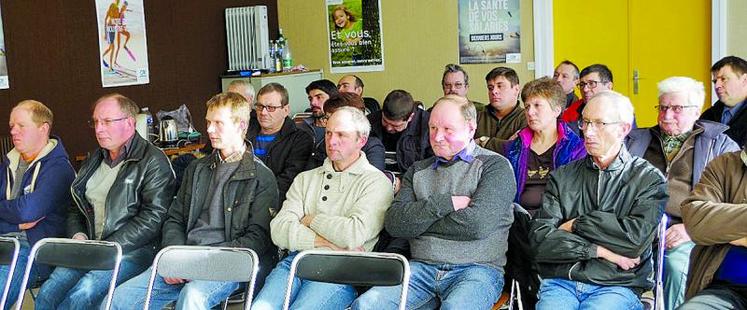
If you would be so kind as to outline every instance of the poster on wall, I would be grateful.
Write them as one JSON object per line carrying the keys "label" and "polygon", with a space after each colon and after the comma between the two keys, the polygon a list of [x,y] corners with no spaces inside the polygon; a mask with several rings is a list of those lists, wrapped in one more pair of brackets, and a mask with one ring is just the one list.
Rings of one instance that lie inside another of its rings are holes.
{"label": "poster on wall", "polygon": [[327,12],[330,68],[332,73],[384,71],[384,56],[380,0],[326,0],[326,14]]}
{"label": "poster on wall", "polygon": [[2,11],[0,8],[0,89],[9,89],[9,84],[8,73],[6,55],[6,48],[4,42],[4,32],[2,20]]}
{"label": "poster on wall", "polygon": [[99,49],[102,86],[109,87],[144,84],[149,83],[149,73],[143,0],[95,0],[98,25]]}
{"label": "poster on wall", "polygon": [[459,56],[461,64],[504,63],[521,63],[520,44],[520,0],[458,0]]}

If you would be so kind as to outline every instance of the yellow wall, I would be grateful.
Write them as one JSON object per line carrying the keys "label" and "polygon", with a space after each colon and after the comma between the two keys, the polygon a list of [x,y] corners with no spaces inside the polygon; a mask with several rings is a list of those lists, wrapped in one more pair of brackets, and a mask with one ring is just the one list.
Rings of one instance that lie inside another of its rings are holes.
{"label": "yellow wall", "polygon": [[[373,97],[382,102],[387,93],[394,89],[404,89],[410,92],[416,100],[421,100],[428,107],[443,94],[440,85],[444,65],[451,63],[458,63],[458,19],[457,1],[439,0],[381,0],[384,45],[385,70],[380,72],[357,73],[365,82],[365,95]],[[289,40],[295,63],[314,69],[321,68],[324,72],[324,77],[336,83],[343,74],[330,74],[328,51],[326,18],[324,0],[278,0],[279,23],[285,35]],[[521,0],[521,44],[522,64],[499,64],[463,65],[470,76],[470,99],[487,103],[487,91],[483,77],[494,67],[504,65],[516,69],[522,84],[534,78],[534,72],[527,70],[527,62],[534,61],[534,51],[532,39],[532,0]]]}
{"label": "yellow wall", "polygon": [[728,1],[728,6],[727,13],[728,17],[727,22],[727,55],[735,55],[743,58],[747,58],[747,41],[744,39],[747,38],[747,23],[744,22],[747,20],[747,1],[739,0]]}

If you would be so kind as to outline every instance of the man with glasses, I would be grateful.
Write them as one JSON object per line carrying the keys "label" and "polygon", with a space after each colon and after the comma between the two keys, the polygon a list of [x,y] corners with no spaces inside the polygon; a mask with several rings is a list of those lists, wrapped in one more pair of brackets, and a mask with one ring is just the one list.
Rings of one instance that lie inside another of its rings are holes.
{"label": "man with glasses", "polygon": [[487,84],[488,94],[490,102],[483,111],[478,112],[477,117],[477,128],[475,132],[475,138],[480,146],[497,152],[501,148],[500,142],[509,139],[521,129],[527,126],[527,122],[523,107],[518,101],[520,90],[519,79],[517,74],[513,69],[506,67],[496,67],[487,74],[485,79]]}
{"label": "man with glasses", "polygon": [[542,281],[537,309],[643,309],[639,294],[653,287],[653,254],[651,244],[655,236],[657,226],[668,197],[666,180],[658,170],[645,160],[631,155],[623,144],[624,137],[632,130],[633,108],[628,98],[614,91],[603,91],[591,98],[583,112],[581,121],[587,157],[561,167],[551,172],[543,198],[543,206],[532,221],[529,239],[535,253]]}
{"label": "man with glasses", "polygon": [[[445,67],[442,78],[442,87],[444,96],[451,94],[466,98],[469,88],[469,78],[467,72],[460,66],[456,64],[447,64]],[[478,112],[483,110],[486,106],[484,104],[470,100],[476,108]]]}
{"label": "man with glasses", "polygon": [[382,111],[368,115],[368,119],[371,124],[371,135],[380,139],[384,143],[385,151],[395,153],[396,163],[387,165],[387,170],[400,173],[404,173],[414,162],[424,159],[433,155],[428,138],[428,122],[430,113],[418,108],[412,97],[406,90],[394,90],[386,96]]}
{"label": "man with glasses", "polygon": [[254,153],[275,175],[278,185],[280,202],[284,201],[286,193],[296,175],[303,171],[312,151],[313,143],[313,137],[308,133],[298,129],[293,121],[289,116],[290,111],[288,93],[285,87],[277,83],[268,83],[259,90],[254,108],[256,115],[257,121],[249,123],[246,139],[252,143]]}
{"label": "man with glasses", "polygon": [[613,89],[613,77],[612,73],[606,65],[600,64],[593,64],[583,69],[580,74],[580,78],[578,83],[578,87],[581,92],[582,97],[569,105],[560,117],[565,123],[573,124],[578,121],[582,113],[587,102],[596,94],[603,91]]}
{"label": "man with glasses", "polygon": [[733,56],[727,56],[714,64],[711,69],[713,80],[714,88],[719,99],[712,107],[708,109],[702,114],[701,119],[722,123],[730,127],[726,132],[740,147],[744,146],[747,135],[747,109],[745,109],[747,98],[747,61],[739,57]]}
{"label": "man with glasses", "polygon": [[[110,94],[102,97],[96,101],[91,122],[99,147],[84,161],[72,185],[71,191],[76,205],[70,208],[67,221],[67,233],[75,240],[100,240],[116,242],[122,247],[123,255],[117,282],[121,283],[142,272],[150,265],[156,252],[157,241],[165,215],[174,195],[175,178],[168,159],[161,150],[135,133],[135,117],[140,108],[130,99],[119,94]],[[96,309],[106,295],[113,272],[109,270],[86,270],[58,267],[42,286],[35,303],[36,309]]]}
{"label": "man with glasses", "polygon": [[724,133],[729,127],[722,124],[698,119],[705,100],[705,91],[702,83],[687,77],[670,77],[658,83],[659,103],[656,107],[658,114],[658,125],[651,128],[635,129],[627,136],[626,143],[631,154],[646,159],[663,173],[667,178],[670,197],[666,205],[666,213],[671,217],[667,231],[664,279],[666,309],[675,309],[683,302],[689,263],[689,255],[694,246],[682,222],[680,205],[698,182],[707,163],[721,154],[739,150],[738,145]]}
{"label": "man with glasses", "polygon": [[566,95],[566,101],[565,108],[569,107],[572,103],[578,100],[578,98],[575,93],[575,89],[579,82],[579,70],[577,66],[572,62],[568,60],[564,60],[554,69],[553,79],[559,82],[563,89],[563,90]]}
{"label": "man with glasses", "polygon": [[359,96],[363,99],[365,107],[365,111],[366,115],[373,113],[381,109],[379,103],[376,99],[369,97],[363,97],[364,85],[362,79],[355,75],[344,75],[338,82],[337,87],[339,92],[348,92],[353,93]]}

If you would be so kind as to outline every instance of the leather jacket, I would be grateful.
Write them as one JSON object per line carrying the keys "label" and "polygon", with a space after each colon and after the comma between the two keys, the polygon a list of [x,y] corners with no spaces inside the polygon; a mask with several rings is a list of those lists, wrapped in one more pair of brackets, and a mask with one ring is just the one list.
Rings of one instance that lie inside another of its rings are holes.
{"label": "leather jacket", "polygon": [[[166,217],[166,212],[173,199],[175,187],[175,176],[168,158],[160,149],[135,134],[131,141],[125,158],[114,182],[109,190],[106,200],[105,221],[101,240],[120,243],[124,254],[145,247],[155,249],[160,236],[161,226]],[[68,233],[71,237],[78,232],[83,232],[92,240],[96,235],[94,229],[94,207],[86,198],[86,185],[89,179],[100,166],[107,150],[98,147],[83,163],[76,178],[73,182],[71,190],[75,204],[69,211],[67,223]]]}
{"label": "leather jacket", "polygon": [[[532,221],[529,237],[542,278],[558,278],[599,285],[609,285],[629,287],[638,293],[653,286],[652,242],[668,197],[666,180],[659,170],[643,159],[631,156],[623,145],[614,161],[605,169],[600,169],[589,156],[561,167],[552,172],[543,197],[543,206]],[[597,246],[602,246],[615,253],[630,258],[640,257],[641,264],[629,270],[623,270],[615,264],[597,256]],[[557,228],[571,219],[575,219],[571,233]]]}

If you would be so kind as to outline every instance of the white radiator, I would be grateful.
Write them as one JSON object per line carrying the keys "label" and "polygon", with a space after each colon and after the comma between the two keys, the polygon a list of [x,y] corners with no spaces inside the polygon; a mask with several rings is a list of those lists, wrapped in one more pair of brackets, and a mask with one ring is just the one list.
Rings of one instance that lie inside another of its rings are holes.
{"label": "white radiator", "polygon": [[230,8],[225,9],[226,31],[227,39],[228,61],[228,71],[233,71],[259,69],[270,69],[273,65],[269,55],[269,38],[268,27],[267,6],[259,6],[253,6]]}

